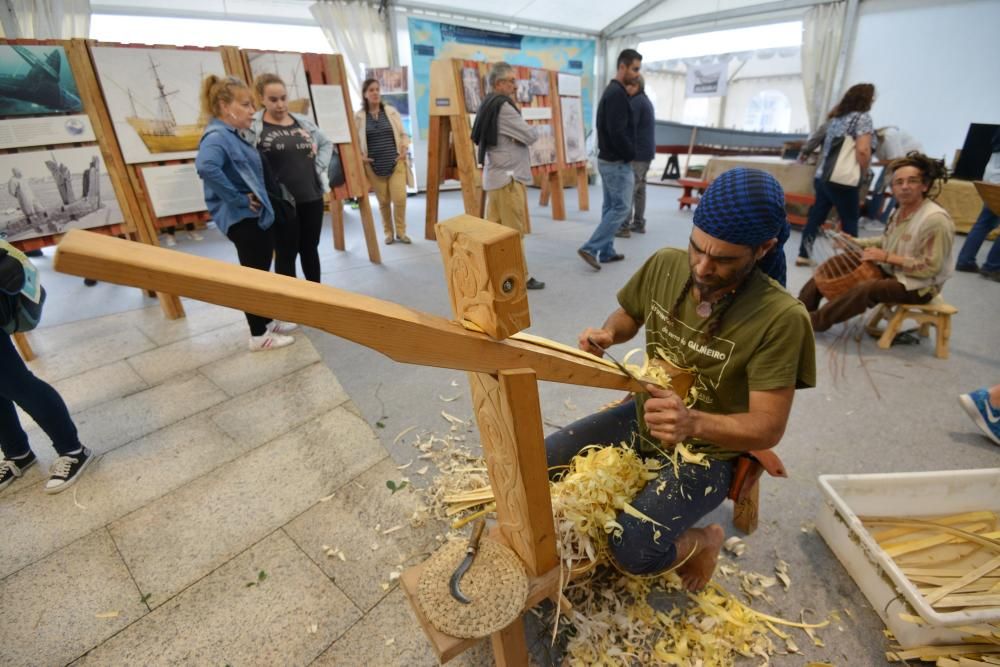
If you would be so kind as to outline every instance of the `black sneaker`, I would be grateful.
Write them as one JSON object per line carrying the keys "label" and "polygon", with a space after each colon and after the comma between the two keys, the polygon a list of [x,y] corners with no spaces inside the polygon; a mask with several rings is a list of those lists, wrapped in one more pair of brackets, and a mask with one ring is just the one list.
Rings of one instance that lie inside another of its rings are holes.
{"label": "black sneaker", "polygon": [[645,226],[634,226],[630,227],[630,232],[641,234],[645,234],[646,232]]}
{"label": "black sneaker", "polygon": [[961,263],[956,265],[956,271],[963,272],[974,273],[978,273],[981,269],[975,261],[970,263]]}
{"label": "black sneaker", "polygon": [[36,457],[34,453],[30,453],[26,456],[19,459],[5,459],[0,462],[0,492],[11,484],[15,479],[21,477],[26,469],[36,462]]}
{"label": "black sneaker", "polygon": [[78,480],[93,458],[92,452],[83,446],[80,452],[58,457],[50,469],[50,478],[46,483],[44,489],[46,493],[53,494],[61,492],[73,485]]}
{"label": "black sneaker", "polygon": [[629,229],[625,227],[622,227],[617,230],[614,237],[621,238],[631,238],[631,233]]}
{"label": "black sneaker", "polygon": [[529,290],[539,290],[545,288],[545,283],[537,280],[530,276],[526,283],[526,288]]}

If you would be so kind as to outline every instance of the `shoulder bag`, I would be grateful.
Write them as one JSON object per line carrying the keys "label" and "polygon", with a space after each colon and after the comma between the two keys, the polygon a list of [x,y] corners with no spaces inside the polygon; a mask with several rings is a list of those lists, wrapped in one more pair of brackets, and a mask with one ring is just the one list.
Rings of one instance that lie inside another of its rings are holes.
{"label": "shoulder bag", "polygon": [[833,139],[831,143],[831,147],[824,164],[823,175],[823,181],[831,183],[851,187],[859,186],[861,174],[855,151],[856,142],[852,134],[853,130],[860,115],[856,115],[847,128],[844,135]]}
{"label": "shoulder bag", "polygon": [[46,296],[44,288],[40,284],[37,270],[25,254],[7,242],[0,240],[0,330],[7,334],[30,331],[36,327],[42,315],[42,309]]}

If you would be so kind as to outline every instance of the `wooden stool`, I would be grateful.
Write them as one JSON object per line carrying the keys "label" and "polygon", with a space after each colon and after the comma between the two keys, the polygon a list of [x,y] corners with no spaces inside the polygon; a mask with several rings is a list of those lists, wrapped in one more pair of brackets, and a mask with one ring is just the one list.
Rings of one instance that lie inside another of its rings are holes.
{"label": "wooden stool", "polygon": [[[684,178],[678,179],[678,184],[684,188],[684,192],[682,196],[678,198],[680,211],[686,206],[690,210],[693,205],[698,205],[701,195],[709,185],[708,181]],[[698,195],[693,194],[694,189],[698,189]]]}
{"label": "wooden stool", "polygon": [[[951,330],[951,316],[957,313],[958,309],[946,303],[939,296],[930,302],[922,305],[912,304],[880,304],[874,311],[866,326],[866,331],[871,335],[879,338],[878,345],[880,349],[889,349],[904,320],[913,320],[919,324],[919,336],[928,337],[932,326],[937,328],[935,356],[945,359],[949,356],[949,342]],[[878,325],[883,319],[888,322],[884,331],[879,329]]]}

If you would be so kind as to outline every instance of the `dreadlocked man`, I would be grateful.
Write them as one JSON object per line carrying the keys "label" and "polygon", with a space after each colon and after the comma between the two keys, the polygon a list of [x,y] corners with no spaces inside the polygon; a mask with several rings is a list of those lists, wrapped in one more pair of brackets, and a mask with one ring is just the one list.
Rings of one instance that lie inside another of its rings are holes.
{"label": "dreadlocked man", "polygon": [[944,164],[915,151],[889,164],[891,190],[899,206],[891,216],[882,236],[857,239],[848,237],[847,243],[860,249],[862,260],[876,262],[882,273],[881,278],[860,283],[820,307],[822,296],[812,278],[800,290],[799,298],[807,307],[815,332],[825,331],[836,323],[845,321],[880,303],[923,304],[933,300],[952,273],[953,262],[951,258],[955,231],[954,224],[947,212],[927,196],[946,175]]}
{"label": "dreadlocked man", "polygon": [[580,348],[598,355],[608,346],[630,340],[645,326],[647,357],[667,360],[677,367],[694,369],[696,399],[689,408],[676,393],[655,388],[615,407],[584,418],[545,439],[549,467],[564,465],[586,445],[634,442],[644,456],[664,456],[678,443],[685,442],[693,452],[705,452],[707,466],[683,464],[677,477],[670,464],[660,470],[660,479],[650,481],[630,504],[663,527],[621,512],[616,520],[624,528],[620,537],[609,536],[610,553],[621,568],[634,574],[654,574],[683,562],[678,572],[690,590],[702,589],[713,573],[724,533],[718,523],[695,529],[694,524],[724,500],[730,488],[736,458],[743,453],[775,447],[784,433],[795,389],[815,385],[815,347],[807,312],[784,288],[785,259],[782,247],[789,234],[781,187],[771,175],[757,170],[739,168],[724,173],[710,185],[696,210],[688,250],[663,249],[654,254],[618,293],[619,306],[600,328],[588,328],[579,337]]}

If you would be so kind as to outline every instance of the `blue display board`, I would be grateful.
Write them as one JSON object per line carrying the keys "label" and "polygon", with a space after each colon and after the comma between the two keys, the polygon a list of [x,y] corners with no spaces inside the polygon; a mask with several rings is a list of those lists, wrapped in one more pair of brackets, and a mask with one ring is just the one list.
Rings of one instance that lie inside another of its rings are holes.
{"label": "blue display board", "polygon": [[595,40],[540,37],[510,34],[452,25],[410,17],[408,22],[411,45],[416,109],[421,138],[426,138],[429,118],[430,63],[436,59],[467,59],[491,62],[505,61],[511,64],[557,71],[582,76],[582,101],[585,127],[589,133],[593,114],[592,104],[596,45]]}

